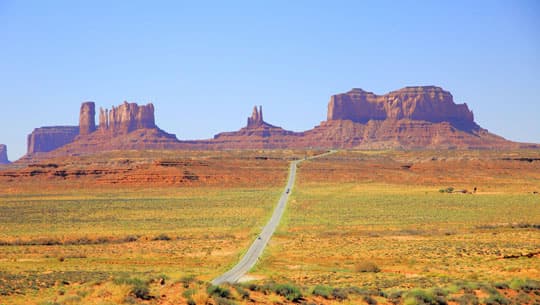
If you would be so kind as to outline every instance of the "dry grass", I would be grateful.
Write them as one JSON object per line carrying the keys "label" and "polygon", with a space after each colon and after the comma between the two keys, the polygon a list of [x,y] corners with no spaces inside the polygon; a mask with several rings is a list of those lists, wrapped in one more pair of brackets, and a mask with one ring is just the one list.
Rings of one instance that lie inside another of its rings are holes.
{"label": "dry grass", "polygon": [[[540,189],[540,162],[504,161],[507,155],[490,152],[445,152],[433,158],[434,152],[369,152],[344,152],[303,164],[299,172],[298,183],[285,218],[261,263],[253,272],[280,281],[291,281],[304,285],[324,284],[338,286],[354,285],[364,287],[393,288],[430,287],[449,284],[459,280],[496,282],[514,278],[540,278],[540,263],[538,255],[513,259],[503,257],[539,253],[540,196],[531,194],[533,189]],[[440,194],[438,189],[451,185],[457,188],[478,188],[477,194]],[[380,268],[380,272],[358,272],[358,265],[368,261]]]}
{"label": "dry grass", "polygon": [[[539,255],[507,258],[539,252],[540,196],[531,193],[540,190],[540,163],[514,160],[523,157],[538,157],[540,153],[532,151],[516,152],[343,152],[301,164],[290,204],[283,222],[254,273],[261,281],[256,286],[227,287],[233,294],[224,300],[208,294],[206,282],[235,263],[270,215],[286,179],[288,160],[316,152],[282,151],[224,152],[116,152],[51,161],[70,171],[100,167],[114,169],[110,174],[61,179],[57,176],[25,177],[8,182],[0,195],[0,304],[186,304],[189,297],[198,304],[234,303],[239,304],[291,304],[294,297],[277,288],[286,286],[307,303],[327,304],[418,303],[443,299],[458,303],[476,299],[482,303],[498,300],[533,304],[540,294],[539,283],[522,280],[526,278],[540,278]],[[476,194],[446,194],[438,191],[451,186],[457,189],[478,189]],[[148,289],[149,300],[139,299],[133,294],[134,284]],[[205,179],[179,181],[186,171]],[[326,285],[323,293],[311,295],[316,285]],[[7,171],[26,171],[27,167],[19,165]],[[175,166],[155,165],[163,161],[177,162]],[[278,284],[264,283],[272,278]]]}

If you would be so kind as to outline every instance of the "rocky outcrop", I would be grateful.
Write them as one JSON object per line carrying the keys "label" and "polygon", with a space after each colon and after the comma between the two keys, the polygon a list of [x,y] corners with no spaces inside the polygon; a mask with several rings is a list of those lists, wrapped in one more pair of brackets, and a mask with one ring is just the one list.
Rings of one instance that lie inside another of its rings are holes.
{"label": "rocky outcrop", "polygon": [[8,159],[7,152],[7,146],[3,144],[0,144],[0,164],[6,164],[10,163]]}
{"label": "rocky outcrop", "polygon": [[[132,103],[124,102],[124,103],[109,110],[101,108],[99,114],[99,124],[96,131],[84,134],[82,133],[70,143],[48,155],[54,156],[93,153],[102,151],[117,150],[169,149],[177,149],[179,142],[174,134],[170,134],[163,131],[156,126],[154,116],[154,107],[151,103],[143,106]],[[83,113],[92,113],[93,104],[84,103],[81,109],[80,123],[88,121],[83,115]],[[83,108],[91,109],[83,112]]]}
{"label": "rocky outcrop", "polygon": [[138,129],[147,129],[156,128],[154,113],[154,106],[150,103],[141,107],[135,103],[124,102],[123,104],[116,107],[112,106],[111,110],[105,109],[100,109],[99,120],[99,130],[103,132],[118,134],[125,134]]}
{"label": "rocky outcrop", "polygon": [[43,127],[34,129],[27,139],[27,154],[32,154],[36,153],[49,152],[74,141],[74,140],[79,134],[79,126],[52,126],[50,127]]}
{"label": "rocky outcrop", "polygon": [[27,155],[31,157],[36,153],[55,152],[49,155],[60,155],[86,153],[91,153],[105,150],[128,149],[174,149],[178,143],[175,135],[164,132],[156,126],[154,116],[154,107],[151,103],[143,106],[126,102],[109,110],[100,108],[99,119],[99,125],[96,129],[95,120],[95,102],[83,102],[80,109],[79,126],[65,126],[43,127],[35,129],[28,137],[28,148]]}
{"label": "rocky outcrop", "polygon": [[[288,147],[293,139],[301,136],[301,133],[286,130],[280,127],[269,124],[263,120],[262,106],[256,107],[255,105],[251,117],[248,117],[246,127],[234,132],[225,132],[215,135],[213,139],[209,141],[205,141],[199,148],[221,149],[244,149],[267,148],[284,148]],[[194,144],[202,144],[195,141],[193,141]]]}
{"label": "rocky outcrop", "polygon": [[247,121],[247,125],[246,128],[256,128],[261,126],[264,125],[262,106],[261,107],[260,105],[258,109],[255,105],[251,116],[252,117],[248,117]]}
{"label": "rocky outcrop", "polygon": [[408,87],[382,95],[378,95],[359,89],[353,89],[349,92],[332,96],[328,105],[327,120],[314,128],[303,132],[293,132],[265,122],[261,106],[254,107],[251,116],[247,118],[247,125],[237,131],[220,133],[208,140],[177,141],[175,134],[169,134],[155,126],[154,105],[148,104],[143,106],[126,102],[109,110],[100,108],[97,130],[94,121],[95,107],[93,102],[82,103],[80,114],[80,128],[71,126],[37,128],[28,138],[28,152],[31,157],[33,153],[55,151],[49,155],[65,156],[113,150],[168,149],[274,149],[305,148],[378,149],[497,149],[540,148],[537,144],[515,143],[488,132],[475,123],[473,114],[466,104],[456,104],[449,92],[434,86]]}
{"label": "rocky outcrop", "polygon": [[84,102],[81,106],[79,120],[79,131],[80,135],[88,135],[96,130],[95,121],[95,106],[94,102]]}
{"label": "rocky outcrop", "polygon": [[434,123],[447,122],[459,129],[470,131],[479,127],[474,121],[473,113],[469,110],[467,104],[455,104],[451,94],[441,88],[433,86],[426,86],[424,87],[408,87],[379,96],[361,89],[353,89],[346,93],[332,96],[328,105],[328,121],[337,120],[349,120],[359,123],[366,123],[372,120],[390,120],[395,121],[400,120],[423,121]]}

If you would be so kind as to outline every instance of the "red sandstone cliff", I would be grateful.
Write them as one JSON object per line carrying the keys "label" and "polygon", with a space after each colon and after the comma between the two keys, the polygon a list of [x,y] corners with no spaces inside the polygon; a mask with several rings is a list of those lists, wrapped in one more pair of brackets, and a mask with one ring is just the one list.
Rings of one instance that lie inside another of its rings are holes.
{"label": "red sandstone cliff", "polygon": [[113,107],[109,110],[100,108],[99,125],[96,129],[95,122],[95,102],[85,102],[81,104],[79,119],[79,126],[56,126],[36,128],[28,137],[28,145],[27,156],[23,159],[29,159],[41,156],[89,153],[106,150],[123,149],[174,149],[178,143],[175,135],[169,134],[161,130],[156,126],[154,116],[154,106],[150,104],[142,106],[132,103],[125,102],[117,107]]}
{"label": "red sandstone cliff", "polygon": [[[54,155],[80,154],[111,150],[129,150],[152,149],[176,149],[179,142],[174,134],[168,134],[157,127],[155,123],[153,104],[139,105],[132,103],[124,102],[123,104],[109,109],[100,109],[99,120],[99,125],[95,131],[83,134],[83,132],[70,143],[54,151]],[[80,122],[85,123],[89,120],[93,121],[95,117],[86,118],[86,113],[93,113],[92,110],[83,112],[81,109],[81,114]],[[93,103],[89,108],[93,109]],[[85,107],[86,102],[81,108]]]}
{"label": "red sandstone cliff", "polygon": [[229,149],[336,148],[388,149],[393,148],[416,149],[503,149],[540,146],[513,142],[490,133],[474,122],[474,117],[467,105],[454,103],[452,94],[438,87],[427,86],[423,87],[407,87],[381,96],[359,89],[354,89],[349,92],[332,96],[328,105],[327,120],[314,128],[303,132],[294,132],[266,123],[263,118],[262,107],[254,107],[251,117],[248,117],[246,127],[234,132],[222,132],[207,140],[178,141],[174,135],[166,133],[155,125],[154,106],[150,104],[142,106],[126,102],[109,110],[100,108],[99,119],[99,126],[95,126],[95,107],[93,102],[82,103],[80,113],[79,126],[44,127],[36,129],[28,138],[28,153],[30,157],[35,153],[54,151],[55,155],[90,153],[107,150],[146,149]]}
{"label": "red sandstone cliff", "polygon": [[478,126],[474,121],[473,113],[469,110],[467,104],[455,104],[451,94],[441,88],[433,86],[427,86],[423,87],[408,87],[379,96],[361,89],[353,89],[346,93],[332,96],[328,105],[328,121],[335,120],[349,120],[360,123],[366,123],[371,120],[402,120],[425,121],[434,123],[447,122],[461,129],[468,129],[478,128]]}
{"label": "red sandstone cliff", "polygon": [[497,148],[516,148],[521,145],[490,133],[474,122],[474,116],[466,104],[455,104],[452,95],[441,88],[433,86],[408,87],[382,95],[378,95],[359,89],[353,89],[347,93],[334,95],[329,99],[327,120],[305,134],[308,143],[317,143],[324,147],[353,148],[409,148],[459,148],[463,149],[472,148],[482,149]]}
{"label": "red sandstone cliff", "polygon": [[154,107],[152,103],[142,106],[140,106],[135,103],[124,102],[124,103],[116,107],[112,106],[111,110],[105,109],[100,109],[99,122],[99,130],[102,132],[106,132],[116,134],[125,134],[138,129],[149,129],[156,128],[154,114]]}
{"label": "red sandstone cliff", "polygon": [[49,127],[42,127],[34,129],[32,133],[28,135],[27,142],[27,154],[31,155],[37,153],[50,152],[66,144],[73,142],[79,133],[79,126],[51,126]]}

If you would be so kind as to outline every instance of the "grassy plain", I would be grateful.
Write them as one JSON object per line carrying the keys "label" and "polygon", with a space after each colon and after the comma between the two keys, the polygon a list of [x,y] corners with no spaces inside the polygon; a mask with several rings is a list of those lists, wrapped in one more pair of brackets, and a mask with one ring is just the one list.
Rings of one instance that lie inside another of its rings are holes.
{"label": "grassy plain", "polygon": [[[156,277],[164,277],[176,280],[196,276],[198,280],[208,281],[226,270],[237,261],[270,216],[284,184],[288,169],[288,160],[295,153],[283,152],[245,152],[241,154],[231,152],[119,152],[46,161],[28,166],[15,165],[17,173],[24,173],[19,177],[3,181],[0,196],[0,304],[33,304],[49,299],[63,300],[58,291],[70,288],[62,282],[91,285],[95,281],[121,289],[110,283],[112,279],[130,277],[147,280]],[[59,177],[53,174],[27,175],[23,174],[38,168],[77,173],[108,169],[107,174]],[[167,180],[160,181],[155,178],[158,171],[165,171]],[[186,171],[198,179],[183,180]],[[92,300],[81,298],[84,304]]]}
{"label": "grassy plain", "polygon": [[[540,190],[540,152],[448,151],[389,152],[381,151],[346,151],[302,163],[299,167],[296,185],[284,219],[261,260],[251,274],[258,282],[218,288],[209,286],[207,282],[227,269],[237,261],[269,217],[285,183],[289,160],[317,152],[284,151],[160,152],[116,152],[43,161],[41,165],[19,165],[1,180],[0,207],[0,304],[245,304],[334,303],[357,304],[472,304],[476,302],[494,304],[534,304],[540,297],[540,251],[540,196],[532,193]],[[475,194],[439,192],[449,187],[470,192]]]}
{"label": "grassy plain", "polygon": [[[539,158],[540,152],[376,152],[348,151],[300,164],[297,183],[286,215],[261,262],[252,272],[256,275],[280,282],[291,282],[301,285],[328,285],[340,287],[353,286],[388,289],[404,289],[454,286],[458,283],[494,283],[518,279],[540,279],[540,195],[533,193],[540,190],[540,161],[528,161],[521,158]],[[449,187],[459,190],[467,189],[467,193],[451,193],[441,192]],[[475,186],[478,191],[472,195]]]}

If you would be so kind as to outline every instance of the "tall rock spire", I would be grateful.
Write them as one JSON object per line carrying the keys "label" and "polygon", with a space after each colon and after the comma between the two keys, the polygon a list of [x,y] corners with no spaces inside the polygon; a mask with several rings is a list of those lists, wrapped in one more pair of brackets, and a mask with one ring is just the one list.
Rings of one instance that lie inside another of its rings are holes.
{"label": "tall rock spire", "polygon": [[263,118],[262,107],[260,105],[258,109],[255,105],[251,116],[252,117],[248,117],[247,123],[247,127],[250,128],[252,128],[260,126],[264,124]]}
{"label": "tall rock spire", "polygon": [[88,135],[96,130],[95,121],[95,106],[94,102],[84,102],[81,106],[80,112],[79,125],[79,131],[80,135]]}

